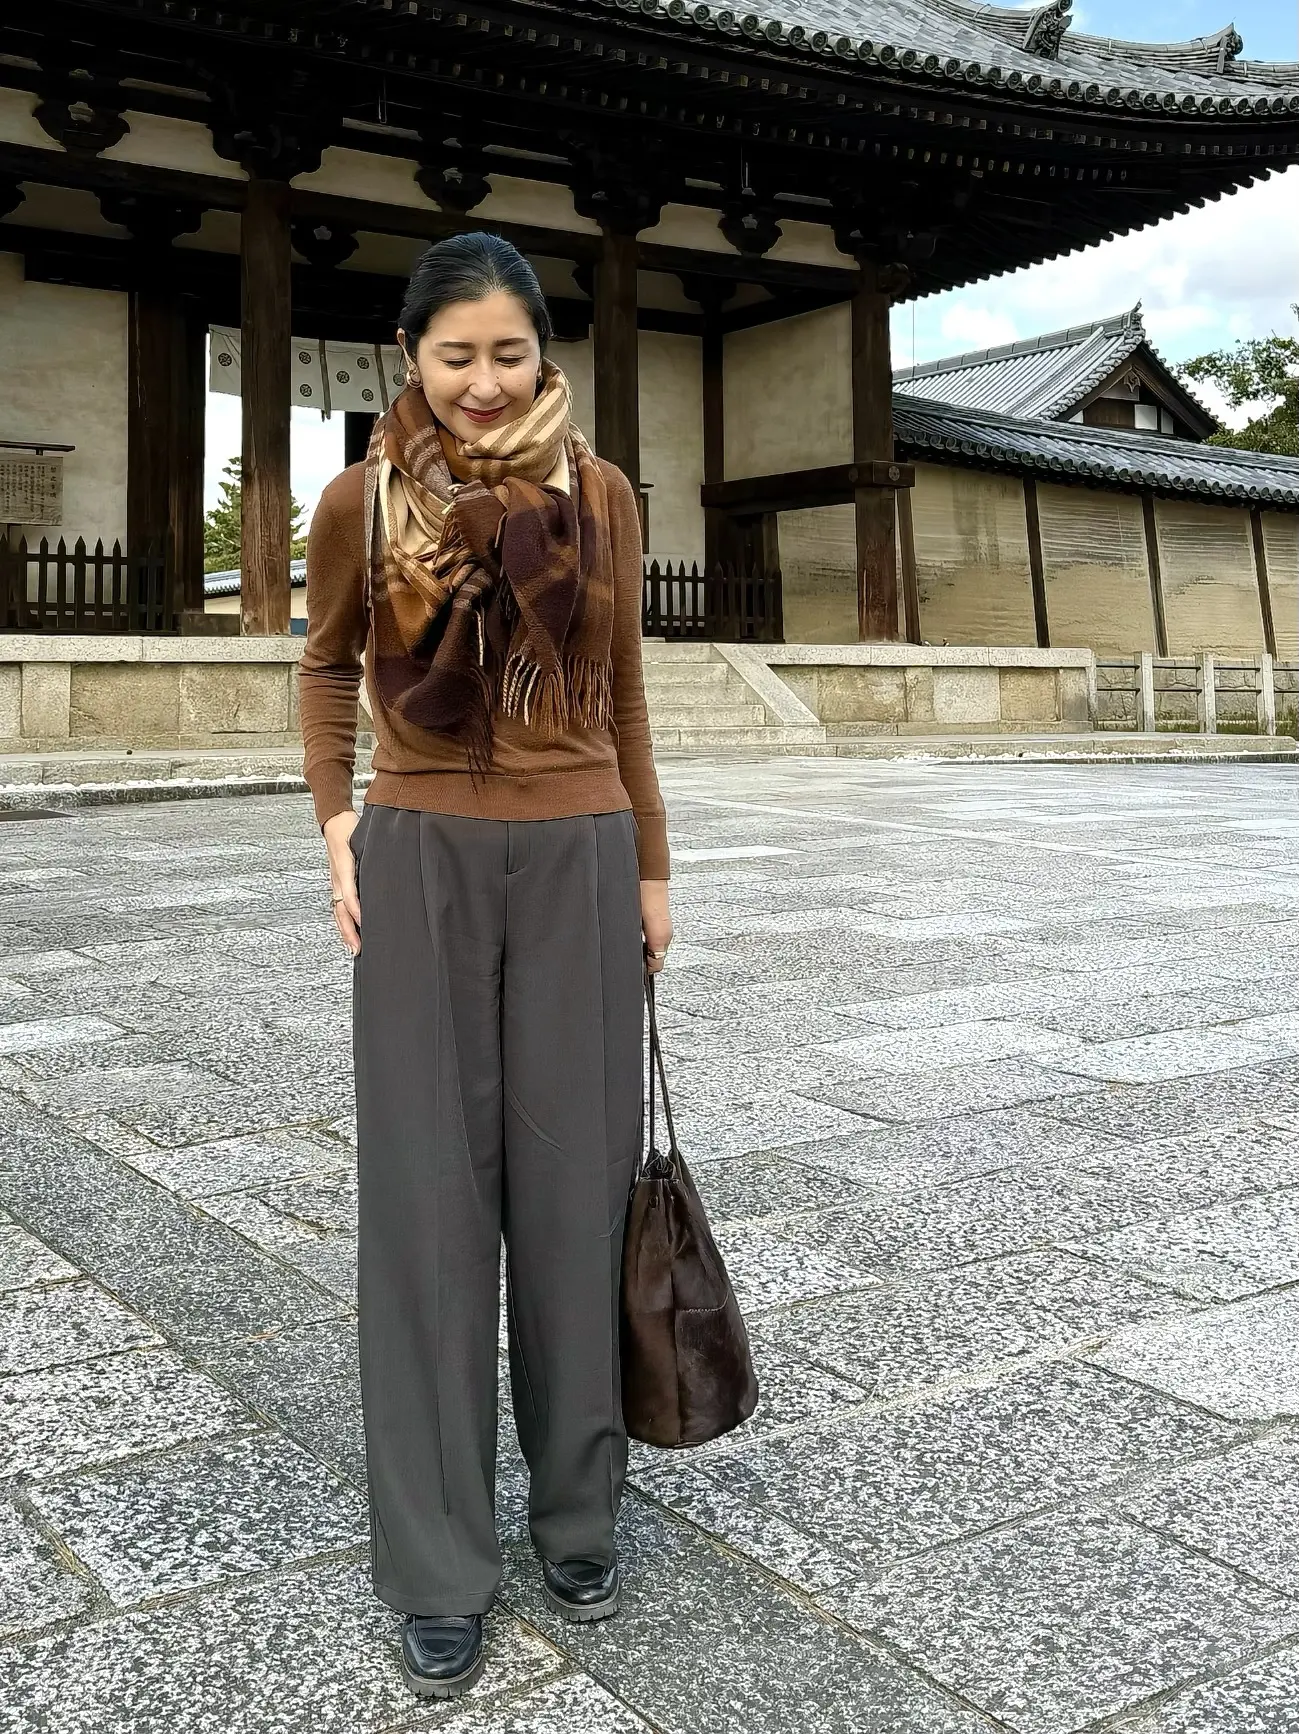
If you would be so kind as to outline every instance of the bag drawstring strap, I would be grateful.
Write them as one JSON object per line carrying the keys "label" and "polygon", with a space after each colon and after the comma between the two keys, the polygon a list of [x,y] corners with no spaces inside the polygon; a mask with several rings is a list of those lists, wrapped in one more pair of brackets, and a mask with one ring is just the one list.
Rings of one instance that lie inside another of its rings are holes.
{"label": "bag drawstring strap", "polygon": [[659,1154],[655,1141],[655,1073],[662,1091],[663,1105],[667,1125],[669,1146],[668,1156],[673,1170],[678,1167],[679,1153],[674,1128],[656,1016],[654,975],[646,971],[645,988],[648,1005],[649,1043],[651,1065],[649,1083],[649,1139],[648,1148],[650,1160]]}

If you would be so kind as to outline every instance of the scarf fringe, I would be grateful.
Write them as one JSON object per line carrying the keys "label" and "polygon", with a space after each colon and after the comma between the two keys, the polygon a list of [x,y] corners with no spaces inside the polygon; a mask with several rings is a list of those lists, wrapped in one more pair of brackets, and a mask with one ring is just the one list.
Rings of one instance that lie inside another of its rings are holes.
{"label": "scarf fringe", "polygon": [[544,669],[522,652],[516,652],[507,659],[500,687],[500,707],[505,715],[522,716],[524,722],[550,739],[572,727],[609,728],[612,717],[612,686],[610,665],[591,658],[568,656],[549,669]]}

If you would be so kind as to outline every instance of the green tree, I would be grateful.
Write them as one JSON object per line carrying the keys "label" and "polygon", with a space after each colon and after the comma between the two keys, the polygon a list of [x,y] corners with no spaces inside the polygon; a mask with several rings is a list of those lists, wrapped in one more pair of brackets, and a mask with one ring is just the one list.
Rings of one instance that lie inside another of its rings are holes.
{"label": "green tree", "polygon": [[[1228,429],[1210,437],[1209,443],[1299,458],[1299,339],[1275,335],[1236,343],[1232,348],[1206,353],[1185,363],[1179,370],[1181,376],[1191,381],[1208,380],[1218,386],[1233,409],[1251,402],[1275,400],[1268,409],[1239,429]],[[1291,307],[1299,318],[1299,303]]]}
{"label": "green tree", "polygon": [[[207,514],[204,523],[204,563],[206,572],[237,570],[241,561],[242,483],[241,458],[230,458],[224,467],[217,502]],[[305,508],[291,495],[290,502],[290,559],[299,559],[305,554],[306,538],[301,522]]]}

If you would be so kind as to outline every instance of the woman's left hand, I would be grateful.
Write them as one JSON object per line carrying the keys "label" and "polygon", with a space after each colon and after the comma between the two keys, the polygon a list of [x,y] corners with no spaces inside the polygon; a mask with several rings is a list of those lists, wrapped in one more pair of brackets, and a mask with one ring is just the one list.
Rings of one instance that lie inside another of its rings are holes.
{"label": "woman's left hand", "polygon": [[642,920],[646,957],[646,968],[650,974],[657,974],[662,970],[665,955],[673,937],[673,928],[668,905],[669,881],[642,880],[640,884]]}

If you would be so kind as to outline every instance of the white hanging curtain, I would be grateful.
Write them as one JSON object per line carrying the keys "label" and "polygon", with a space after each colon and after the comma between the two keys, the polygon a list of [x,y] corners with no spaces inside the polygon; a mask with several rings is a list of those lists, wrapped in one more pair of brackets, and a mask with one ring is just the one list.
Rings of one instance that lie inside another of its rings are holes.
{"label": "white hanging curtain", "polygon": [[[292,337],[291,403],[297,407],[315,407],[327,418],[336,410],[381,413],[404,385],[404,363],[399,346],[351,344]],[[241,396],[241,333],[238,328],[211,326],[210,391]]]}

